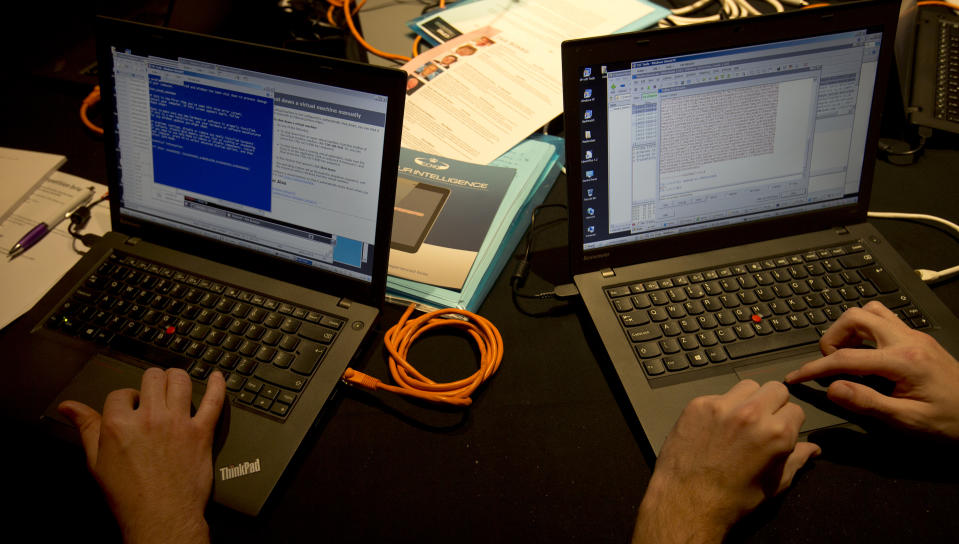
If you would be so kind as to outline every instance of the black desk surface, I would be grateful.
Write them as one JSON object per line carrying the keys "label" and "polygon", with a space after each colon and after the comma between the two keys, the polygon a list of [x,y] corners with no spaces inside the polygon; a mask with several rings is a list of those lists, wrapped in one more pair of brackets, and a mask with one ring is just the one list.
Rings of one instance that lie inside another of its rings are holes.
{"label": "black desk surface", "polygon": [[[261,515],[250,519],[212,504],[207,514],[215,541],[424,541],[503,542],[526,541],[627,542],[638,506],[652,470],[643,453],[644,438],[624,400],[605,353],[580,306],[560,306],[550,317],[525,317],[512,304],[507,282],[510,264],[480,311],[501,329],[506,349],[501,369],[475,397],[473,406],[465,411],[435,409],[384,394],[372,395],[342,386]],[[956,451],[908,439],[876,436],[865,440],[823,442],[824,454],[799,474],[791,489],[740,524],[732,539],[756,542],[884,541],[953,541],[959,533]],[[5,529],[43,542],[62,537],[98,541],[118,540],[118,531],[93,479],[86,472],[81,450],[36,433],[30,425],[1,414],[4,435],[2,463],[7,501]],[[63,154],[69,157],[63,171],[105,183],[102,142],[83,128],[76,113],[89,88],[25,75],[6,84],[0,114],[0,145]],[[959,163],[955,140],[943,139],[911,167],[878,164],[872,210],[932,213],[959,222],[959,187],[953,170]],[[959,263],[959,237],[940,228],[902,221],[877,221],[878,227],[913,266],[940,269]],[[471,343],[461,338],[437,337],[416,344],[410,358],[436,379],[458,378],[472,371],[475,359]],[[538,234],[530,290],[566,280],[565,223],[545,220]],[[382,348],[378,340],[353,366],[385,379],[389,378]],[[938,295],[952,308],[959,308],[959,280],[934,287]],[[388,306],[376,334],[378,339],[403,309]],[[565,202],[565,180],[561,177],[547,201]],[[523,307],[534,311],[554,306],[550,302],[527,302]]]}

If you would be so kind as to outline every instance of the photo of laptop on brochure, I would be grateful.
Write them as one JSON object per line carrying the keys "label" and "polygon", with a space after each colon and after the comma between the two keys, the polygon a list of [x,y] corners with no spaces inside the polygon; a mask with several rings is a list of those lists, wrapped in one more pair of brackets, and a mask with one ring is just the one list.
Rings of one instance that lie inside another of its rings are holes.
{"label": "photo of laptop on brochure", "polygon": [[[819,356],[818,338],[845,309],[878,299],[912,326],[930,333],[954,354],[959,346],[959,322],[866,219],[873,174],[882,100],[891,63],[899,3],[878,0],[709,24],[564,42],[562,50],[570,216],[570,260],[575,282],[647,438],[656,454],[687,402],[697,396],[723,393],[741,379],[781,381],[788,372]],[[822,385],[811,382],[790,389],[808,416],[801,432],[848,423],[824,397]]]}
{"label": "photo of laptop on brochure", "polygon": [[99,410],[107,393],[121,387],[139,388],[143,370],[151,366],[184,368],[194,379],[194,405],[198,405],[206,378],[217,368],[227,377],[227,402],[215,436],[213,500],[252,516],[262,507],[373,325],[384,301],[406,78],[401,71],[103,18],[97,20],[98,56],[113,229],[6,335],[5,350],[12,369],[6,384],[30,392],[18,408],[25,419],[42,418],[56,434],[75,435],[55,409],[61,399],[79,400]]}

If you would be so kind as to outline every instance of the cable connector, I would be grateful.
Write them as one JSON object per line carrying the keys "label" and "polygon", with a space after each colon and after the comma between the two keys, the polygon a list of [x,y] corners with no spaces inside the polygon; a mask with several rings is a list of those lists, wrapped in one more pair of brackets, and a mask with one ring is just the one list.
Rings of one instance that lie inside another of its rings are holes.
{"label": "cable connector", "polygon": [[554,297],[561,299],[566,299],[575,297],[579,296],[579,291],[575,284],[571,283],[568,283],[555,286],[553,291]]}
{"label": "cable connector", "polygon": [[78,231],[84,228],[91,218],[91,209],[87,206],[81,206],[70,214],[69,218],[71,225],[71,227]]}
{"label": "cable connector", "polygon": [[515,270],[511,278],[511,284],[521,288],[524,285],[530,269],[530,264],[528,260],[524,258],[519,260]]}
{"label": "cable connector", "polygon": [[373,391],[377,390],[383,382],[377,378],[355,370],[351,368],[347,368],[341,378],[343,382],[349,385],[358,387]]}

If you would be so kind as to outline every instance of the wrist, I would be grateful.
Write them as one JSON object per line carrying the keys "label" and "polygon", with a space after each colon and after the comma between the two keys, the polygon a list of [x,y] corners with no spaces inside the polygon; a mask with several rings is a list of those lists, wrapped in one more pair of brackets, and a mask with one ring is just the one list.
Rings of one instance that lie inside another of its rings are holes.
{"label": "wrist", "polygon": [[654,473],[640,507],[633,536],[633,543],[721,543],[732,523],[727,523],[713,507],[712,501],[704,501],[697,490],[686,489],[681,485],[676,486],[670,485]]}
{"label": "wrist", "polygon": [[168,520],[156,518],[144,520],[135,520],[131,523],[120,526],[125,544],[148,544],[174,542],[189,544],[205,544],[210,542],[209,527],[201,514],[199,517],[187,517]]}

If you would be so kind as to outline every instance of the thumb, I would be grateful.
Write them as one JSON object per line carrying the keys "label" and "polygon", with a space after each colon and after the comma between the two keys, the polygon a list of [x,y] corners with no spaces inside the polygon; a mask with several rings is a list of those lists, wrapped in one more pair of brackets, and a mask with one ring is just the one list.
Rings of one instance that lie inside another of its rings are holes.
{"label": "thumb", "polygon": [[72,422],[79,430],[82,444],[86,454],[88,466],[92,471],[96,464],[97,460],[101,418],[99,412],[82,403],[68,400],[61,402],[58,406],[58,411]]}
{"label": "thumb", "polygon": [[782,476],[779,487],[776,493],[780,493],[790,486],[795,475],[807,462],[812,457],[818,456],[821,452],[821,448],[817,445],[809,442],[797,442],[794,449],[787,458],[783,468]]}

